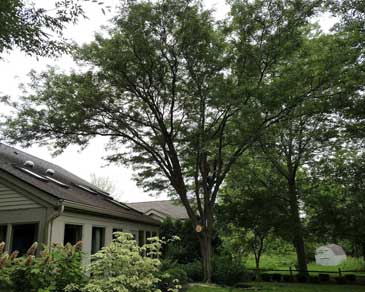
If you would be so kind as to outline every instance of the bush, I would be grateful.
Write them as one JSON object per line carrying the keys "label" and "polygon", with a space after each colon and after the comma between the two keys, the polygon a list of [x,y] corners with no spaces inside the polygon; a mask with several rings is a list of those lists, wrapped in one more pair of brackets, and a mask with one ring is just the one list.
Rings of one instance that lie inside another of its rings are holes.
{"label": "bush", "polygon": [[234,259],[228,255],[220,255],[213,258],[213,274],[212,281],[218,284],[229,285],[233,285],[237,283],[241,282],[245,280],[245,267],[239,259]]}
{"label": "bush", "polygon": [[345,278],[348,282],[355,282],[356,280],[356,275],[352,274],[347,274],[346,273]]}
{"label": "bush", "polygon": [[320,283],[320,281],[319,276],[309,276],[309,282],[311,283],[315,283],[316,284]]}
{"label": "bush", "polygon": [[342,285],[342,284],[346,284],[346,279],[343,277],[335,277],[335,279],[336,283]]}
{"label": "bush", "polygon": [[305,283],[309,281],[307,280],[309,280],[307,275],[304,275],[301,274],[297,275],[297,281],[301,283]]}
{"label": "bush", "polygon": [[266,282],[270,282],[272,279],[272,274],[271,274],[264,273],[260,275],[260,276],[262,280],[262,281]]}
{"label": "bush", "polygon": [[35,256],[38,246],[35,242],[24,257],[17,258],[17,251],[9,255],[3,252],[4,248],[4,243],[0,249],[0,291],[37,291],[58,292],[63,291],[66,286],[72,283],[82,283],[86,280],[84,272],[81,267],[81,241],[74,246],[70,245],[63,246],[61,245],[54,245],[49,251],[46,247],[37,257]]}
{"label": "bush", "polygon": [[330,280],[330,276],[331,275],[322,273],[318,275],[319,277],[320,282],[328,282]]}
{"label": "bush", "polygon": [[180,265],[180,266],[186,273],[188,277],[189,282],[198,282],[203,280],[203,276],[202,265],[201,261],[195,261],[189,263]]}
{"label": "bush", "polygon": [[163,271],[159,274],[160,281],[158,285],[158,288],[163,292],[167,292],[172,290],[170,289],[174,289],[177,285],[182,286],[186,285],[188,281],[188,277],[185,271],[180,267],[173,267]]}
{"label": "bush", "polygon": [[276,282],[280,282],[282,279],[282,275],[280,274],[274,273],[276,274],[272,274],[272,280]]}
{"label": "bush", "polygon": [[293,280],[293,276],[289,275],[283,275],[283,281],[286,282],[292,282]]}

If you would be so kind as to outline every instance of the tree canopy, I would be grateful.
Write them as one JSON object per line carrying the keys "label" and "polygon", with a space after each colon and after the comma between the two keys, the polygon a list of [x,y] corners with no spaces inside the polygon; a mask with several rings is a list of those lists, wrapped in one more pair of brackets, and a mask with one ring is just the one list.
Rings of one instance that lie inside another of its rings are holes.
{"label": "tree canopy", "polygon": [[18,48],[22,51],[30,55],[47,56],[51,56],[57,53],[64,52],[68,46],[63,37],[63,32],[67,24],[76,22],[79,17],[85,15],[79,0],[59,0],[55,1],[54,8],[48,11],[43,8],[37,8],[34,2],[21,0],[2,0],[0,4],[0,54],[4,52]]}

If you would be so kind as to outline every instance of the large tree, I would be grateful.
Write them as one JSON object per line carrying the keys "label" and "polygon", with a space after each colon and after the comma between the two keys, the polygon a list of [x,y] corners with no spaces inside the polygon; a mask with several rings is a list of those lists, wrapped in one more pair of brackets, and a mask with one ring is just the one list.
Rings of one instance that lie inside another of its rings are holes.
{"label": "large tree", "polygon": [[[16,116],[8,119],[5,134],[10,140],[28,146],[36,142],[43,144],[51,144],[60,152],[70,144],[87,145],[94,136],[104,136],[109,138],[109,146],[115,153],[107,158],[111,161],[130,164],[134,167],[138,183],[148,191],[169,191],[177,195],[186,209],[200,243],[205,281],[211,281],[212,240],[216,199],[223,181],[236,161],[266,129],[286,116],[297,104],[322,92],[322,85],[318,80],[321,74],[308,68],[321,61],[315,58],[316,52],[307,50],[305,40],[308,36],[308,19],[314,13],[316,1],[230,1],[231,9],[230,16],[224,23],[213,20],[211,12],[204,9],[199,0],[166,0],[162,1],[127,1],[113,22],[113,26],[105,34],[96,36],[95,41],[77,50],[74,55],[75,59],[84,65],[82,70],[68,74],[57,73],[54,69],[33,77],[32,92],[23,97],[23,101],[16,106],[18,111]],[[301,80],[302,72],[306,72],[306,80]]]}

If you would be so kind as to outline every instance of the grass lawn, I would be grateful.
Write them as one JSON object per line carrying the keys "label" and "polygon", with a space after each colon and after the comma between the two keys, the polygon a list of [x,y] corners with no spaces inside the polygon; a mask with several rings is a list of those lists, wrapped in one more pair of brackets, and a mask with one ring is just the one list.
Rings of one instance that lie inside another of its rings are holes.
{"label": "grass lawn", "polygon": [[223,288],[218,286],[201,284],[193,284],[186,292],[236,292],[255,291],[268,292],[272,291],[281,292],[365,292],[365,286],[328,285],[296,284],[269,283],[250,283],[254,287],[243,289]]}

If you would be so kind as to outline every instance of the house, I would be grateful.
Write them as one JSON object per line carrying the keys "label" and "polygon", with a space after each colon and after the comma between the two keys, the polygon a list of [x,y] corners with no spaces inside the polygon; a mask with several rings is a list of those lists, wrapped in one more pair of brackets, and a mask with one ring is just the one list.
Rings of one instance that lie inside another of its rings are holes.
{"label": "house", "polygon": [[158,234],[160,222],[114,199],[109,195],[86,181],[58,166],[4,144],[0,143],[0,242],[5,241],[7,250],[11,252],[15,250],[25,253],[34,241],[40,242],[49,245],[53,243],[65,244],[69,242],[73,244],[80,240],[83,240],[83,251],[88,255],[95,253],[102,247],[110,243],[115,231],[123,231],[132,233],[139,244],[143,244],[147,238]]}
{"label": "house", "polygon": [[334,244],[327,244],[329,245],[322,246],[316,249],[315,260],[316,258],[316,264],[324,266],[335,266],[340,264],[344,261],[346,260],[346,254],[342,247],[338,245]]}
{"label": "house", "polygon": [[142,202],[132,203],[128,203],[128,206],[138,210],[151,217],[157,220],[162,221],[167,218],[179,220],[184,220],[189,218],[189,217],[185,208],[179,201],[175,200],[161,200],[159,201]]}

